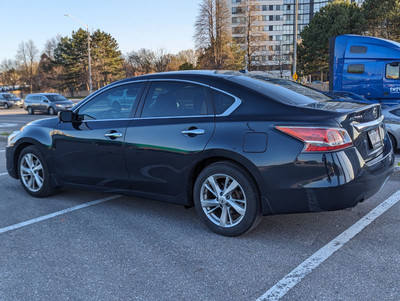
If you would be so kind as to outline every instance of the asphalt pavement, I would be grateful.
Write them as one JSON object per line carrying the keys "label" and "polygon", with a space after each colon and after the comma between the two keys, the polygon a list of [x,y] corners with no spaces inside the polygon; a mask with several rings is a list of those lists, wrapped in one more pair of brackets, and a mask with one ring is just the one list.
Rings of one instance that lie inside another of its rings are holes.
{"label": "asphalt pavement", "polygon": [[[40,199],[31,197],[24,191],[19,182],[6,174],[4,150],[6,142],[0,140],[0,300],[238,300],[260,300],[278,283],[278,293],[283,290],[282,280],[300,266],[305,266],[307,273],[294,275],[297,284],[291,287],[279,298],[268,297],[264,300],[400,300],[400,192],[400,169],[397,167],[382,189],[373,197],[350,210],[331,212],[268,216],[251,233],[235,238],[223,237],[211,232],[202,224],[193,208],[186,209],[181,206],[142,199],[67,188],[52,196]],[[325,246],[331,242],[338,249],[329,256]],[[373,218],[362,218],[375,209],[384,208]],[[321,260],[311,269],[308,261],[316,255]],[[334,240],[344,232],[348,242],[340,244]],[[354,232],[355,225],[364,220],[369,220],[358,232]],[[2,114],[0,123],[9,122]]]}

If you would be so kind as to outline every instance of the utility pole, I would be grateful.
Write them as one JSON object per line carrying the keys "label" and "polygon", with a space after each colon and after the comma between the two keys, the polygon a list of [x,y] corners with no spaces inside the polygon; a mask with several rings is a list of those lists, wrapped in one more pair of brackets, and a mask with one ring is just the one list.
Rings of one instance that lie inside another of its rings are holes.
{"label": "utility pole", "polygon": [[88,42],[88,63],[89,89],[89,94],[92,94],[92,82],[91,65],[91,56],[90,51],[91,53],[90,42],[90,37],[89,26],[80,20],[75,17],[68,14],[66,14],[63,16],[69,17],[73,19],[84,26],[87,30]]}
{"label": "utility pole", "polygon": [[297,63],[297,41],[298,23],[298,0],[295,0],[295,4],[294,21],[294,34],[293,41],[294,45],[293,60],[293,78],[296,82],[297,80],[297,71],[296,67]]}

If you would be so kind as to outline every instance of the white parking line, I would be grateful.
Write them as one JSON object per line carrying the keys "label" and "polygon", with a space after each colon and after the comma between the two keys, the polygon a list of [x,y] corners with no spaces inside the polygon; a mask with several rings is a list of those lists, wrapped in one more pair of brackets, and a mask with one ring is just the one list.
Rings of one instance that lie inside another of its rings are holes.
{"label": "white parking line", "polygon": [[344,245],[348,242],[364,229],[367,226],[389,209],[400,201],[400,190],[399,190],[371,211],[356,223],[312,255],[288,274],[259,298],[256,300],[259,301],[266,300],[271,301],[280,299],[291,289],[305,277],[321,264]]}
{"label": "white parking line", "polygon": [[8,173],[0,173],[0,176],[8,175]]}
{"label": "white parking line", "polygon": [[5,152],[5,150],[0,150],[0,154],[1,153]]}
{"label": "white parking line", "polygon": [[13,225],[2,228],[0,228],[0,234],[13,230],[17,229],[36,223],[64,214],[91,206],[106,202],[120,197],[119,195],[115,195],[109,197],[89,202],[75,206],[62,210],[46,215]]}

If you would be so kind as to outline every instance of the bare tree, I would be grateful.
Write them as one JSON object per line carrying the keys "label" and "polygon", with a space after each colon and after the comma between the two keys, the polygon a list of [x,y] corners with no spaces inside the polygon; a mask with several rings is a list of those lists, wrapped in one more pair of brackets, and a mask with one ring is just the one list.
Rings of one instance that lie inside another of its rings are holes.
{"label": "bare tree", "polygon": [[214,69],[222,69],[225,65],[225,60],[230,51],[229,46],[230,40],[228,20],[230,13],[225,0],[203,0],[200,6],[199,12],[195,24],[195,37],[196,47],[204,52],[203,58],[209,58],[209,65]]}
{"label": "bare tree", "polygon": [[54,51],[57,47],[60,42],[62,37],[61,35],[57,35],[57,36],[47,40],[45,43],[43,52],[49,59],[53,60],[54,58]]}
{"label": "bare tree", "polygon": [[32,93],[34,81],[37,71],[38,62],[37,60],[38,54],[38,50],[33,41],[29,40],[28,42],[22,42],[19,46],[17,52],[16,58],[19,65],[20,65],[23,72],[23,76],[28,83],[29,81],[30,89],[30,93]]}
{"label": "bare tree", "polygon": [[189,50],[185,50],[181,51],[176,55],[179,59],[181,61],[184,63],[186,62],[194,66],[196,66],[198,60],[199,54],[199,52],[192,49],[187,49]]}
{"label": "bare tree", "polygon": [[143,48],[138,51],[133,51],[127,54],[127,62],[132,70],[133,70],[134,75],[146,74],[151,73],[155,70],[153,65],[154,59],[155,56],[153,50]]}
{"label": "bare tree", "polygon": [[168,70],[168,66],[171,61],[171,55],[167,52],[165,48],[159,48],[158,50],[154,52],[154,58],[153,62],[154,68],[156,72],[164,72]]}
{"label": "bare tree", "polygon": [[18,71],[17,65],[15,61],[10,59],[4,59],[0,65],[0,68],[1,80],[4,84],[13,86],[14,88],[17,83],[20,77],[20,75]]}
{"label": "bare tree", "polygon": [[253,56],[261,51],[264,45],[265,47],[268,36],[264,30],[261,21],[262,16],[259,14],[261,5],[258,1],[247,0],[249,1],[242,1],[240,5],[238,6],[239,10],[238,18],[240,18],[240,24],[243,24],[239,28],[240,37],[236,38],[236,42],[244,47],[246,54],[246,66],[248,70],[251,70],[253,63]]}

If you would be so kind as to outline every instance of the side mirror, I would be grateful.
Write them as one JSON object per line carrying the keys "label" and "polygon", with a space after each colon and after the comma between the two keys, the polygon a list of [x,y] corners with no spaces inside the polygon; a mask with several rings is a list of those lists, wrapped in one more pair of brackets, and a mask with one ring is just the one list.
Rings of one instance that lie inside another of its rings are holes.
{"label": "side mirror", "polygon": [[62,111],[58,113],[59,118],[61,122],[72,122],[74,120],[75,116],[74,112],[70,111]]}

